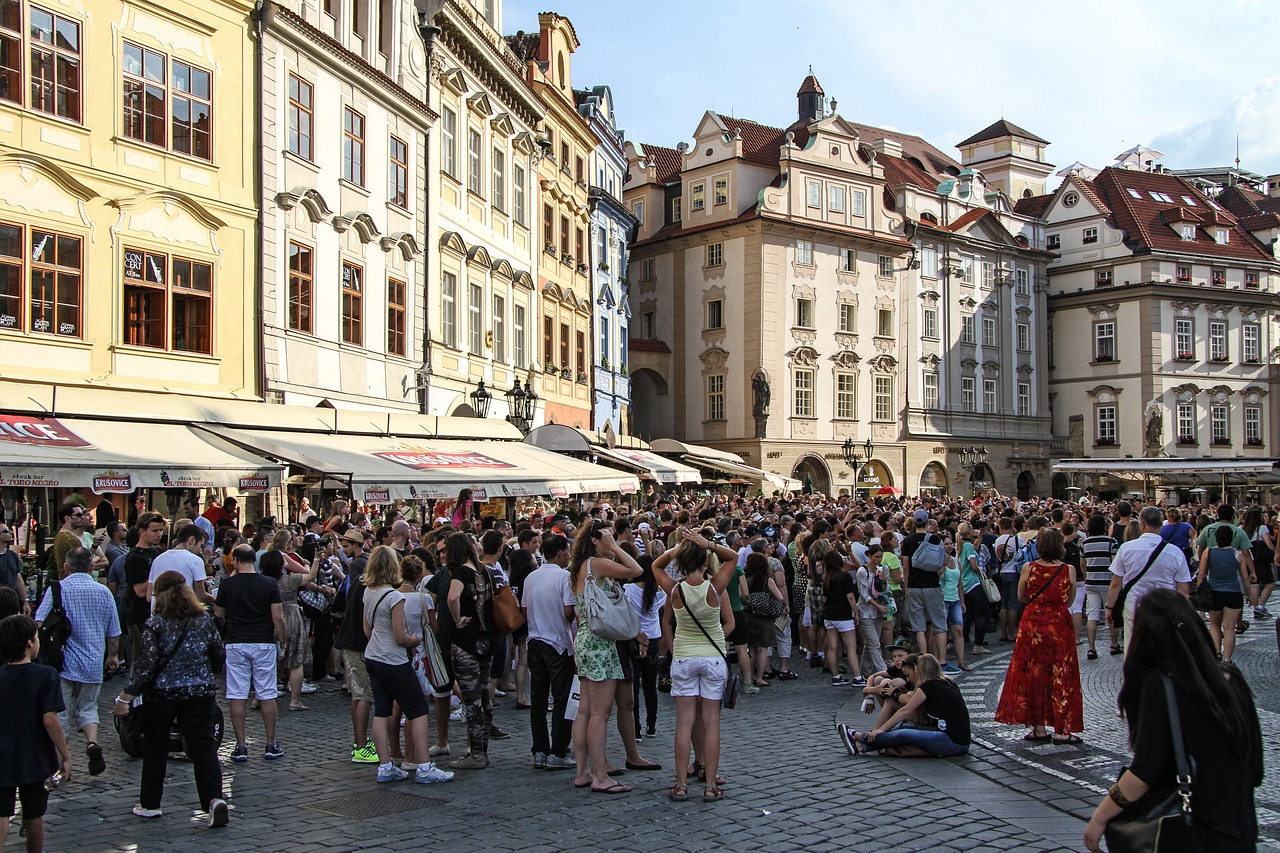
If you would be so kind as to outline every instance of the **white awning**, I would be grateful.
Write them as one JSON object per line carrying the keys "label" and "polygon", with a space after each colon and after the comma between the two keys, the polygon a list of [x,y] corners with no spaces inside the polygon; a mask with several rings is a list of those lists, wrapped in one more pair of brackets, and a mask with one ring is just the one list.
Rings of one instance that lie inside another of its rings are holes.
{"label": "white awning", "polygon": [[[90,488],[94,493],[130,493],[139,488],[201,489],[224,488],[247,492],[265,492],[280,485],[282,466],[220,439],[179,423],[64,419],[22,414],[0,415],[0,487]],[[136,418],[145,419],[145,413],[134,412]]]}
{"label": "white awning", "polygon": [[1275,469],[1275,459],[1198,459],[1165,457],[1161,458],[1121,459],[1064,459],[1052,463],[1053,472],[1111,474],[1119,476],[1168,475],[1200,475],[1265,474]]}
{"label": "white awning", "polygon": [[650,448],[656,452],[677,455],[684,461],[699,467],[718,471],[762,484],[767,483],[778,491],[798,491],[803,487],[798,481],[776,473],[756,468],[745,463],[740,456],[714,448],[691,444],[671,439],[658,439],[651,443]]}
{"label": "white awning", "polygon": [[701,476],[697,469],[644,450],[621,448],[593,447],[592,451],[603,457],[607,457],[631,468],[647,473],[648,477],[660,483],[675,484],[691,483],[695,484],[703,482]]}
{"label": "white awning", "polygon": [[464,441],[432,438],[258,430],[202,425],[203,429],[258,452],[350,482],[353,498],[376,504],[399,499],[413,500],[455,497],[461,489],[470,488],[477,499],[547,495],[556,497],[593,492],[634,493],[640,485],[634,476],[513,441]]}
{"label": "white awning", "polygon": [[639,471],[643,477],[662,483],[699,483],[703,480],[696,469],[648,451],[644,442],[629,436],[613,436],[614,446],[610,448],[605,437],[598,433],[558,424],[547,424],[533,429],[524,438],[524,443],[554,452],[593,454],[624,465],[629,470]]}

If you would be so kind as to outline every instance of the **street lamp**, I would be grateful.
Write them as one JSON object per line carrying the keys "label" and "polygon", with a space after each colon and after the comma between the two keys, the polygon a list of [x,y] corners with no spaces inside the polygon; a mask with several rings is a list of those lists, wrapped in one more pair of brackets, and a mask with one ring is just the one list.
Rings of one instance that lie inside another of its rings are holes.
{"label": "street lamp", "polygon": [[976,494],[978,477],[984,467],[988,457],[988,449],[984,446],[980,448],[976,447],[962,448],[959,453],[961,466],[969,472],[971,487]]}
{"label": "street lamp", "polygon": [[527,388],[521,386],[520,379],[516,377],[514,387],[503,394],[508,402],[509,413],[506,420],[516,426],[522,433],[527,435],[530,431],[538,398],[530,381]]}
{"label": "street lamp", "polygon": [[486,418],[492,398],[492,395],[485,387],[483,379],[480,379],[475,390],[471,392],[470,397],[472,405],[477,417],[482,418]]}
{"label": "street lamp", "polygon": [[857,485],[857,474],[859,465],[866,467],[874,453],[874,447],[871,437],[867,439],[861,448],[861,454],[858,447],[850,436],[842,446],[842,454],[847,466],[852,469],[854,476],[854,493],[856,497]]}

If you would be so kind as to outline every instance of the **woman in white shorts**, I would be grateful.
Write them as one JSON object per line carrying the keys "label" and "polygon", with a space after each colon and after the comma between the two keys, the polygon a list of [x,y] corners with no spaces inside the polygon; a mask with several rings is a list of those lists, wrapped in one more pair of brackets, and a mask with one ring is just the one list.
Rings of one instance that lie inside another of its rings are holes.
{"label": "woman in white shorts", "polygon": [[[725,589],[734,576],[737,554],[726,547],[713,545],[700,535],[681,529],[682,543],[664,554],[654,562],[654,575],[666,593],[675,618],[671,672],[672,686],[671,692],[676,704],[675,763],[676,783],[668,793],[673,801],[688,801],[687,781],[696,718],[701,719],[701,737],[698,745],[699,773],[705,768],[706,784],[703,793],[703,802],[712,802],[725,797],[718,776],[721,701],[728,674],[726,654],[726,634],[732,630],[734,618]],[[707,557],[713,550],[722,561],[721,569],[712,579],[706,576]],[[677,583],[661,570],[669,562],[674,562],[683,580]]]}

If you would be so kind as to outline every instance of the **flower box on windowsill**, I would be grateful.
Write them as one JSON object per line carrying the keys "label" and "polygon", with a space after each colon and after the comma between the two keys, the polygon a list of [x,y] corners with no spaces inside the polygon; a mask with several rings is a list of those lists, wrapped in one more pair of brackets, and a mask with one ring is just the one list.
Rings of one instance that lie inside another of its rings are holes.
{"label": "flower box on windowsill", "polygon": [[1180,352],[1175,355],[1175,360],[1180,361],[1195,361],[1195,354],[1192,352]]}
{"label": "flower box on windowsill", "polygon": [[561,254],[560,260],[563,265],[569,266],[573,266],[573,257],[568,254]]}
{"label": "flower box on windowsill", "polygon": [[1214,286],[1225,286],[1226,282],[1225,278],[1213,278],[1210,283]]}
{"label": "flower box on windowsill", "polygon": [[1231,446],[1231,442],[1230,439],[1224,438],[1215,438],[1211,440],[1211,445],[1217,447]]}
{"label": "flower box on windowsill", "polygon": [[546,244],[544,247],[544,252],[549,255],[553,258],[556,256],[556,250],[554,245],[550,244]]}
{"label": "flower box on windowsill", "polygon": [[1197,445],[1198,441],[1194,435],[1180,435],[1177,439],[1177,444],[1182,445]]}
{"label": "flower box on windowsill", "polygon": [[1209,359],[1210,362],[1215,363],[1229,363],[1229,356],[1217,355],[1219,356],[1211,356]]}
{"label": "flower box on windowsill", "polygon": [[1118,440],[1111,438],[1099,438],[1094,441],[1095,447],[1103,447],[1118,446]]}
{"label": "flower box on windowsill", "polygon": [[1094,357],[1094,363],[1114,363],[1116,360],[1113,355],[1099,354]]}
{"label": "flower box on windowsill", "polygon": [[619,373],[624,376],[629,375],[629,369],[626,363],[622,363],[619,367]]}
{"label": "flower box on windowsill", "polygon": [[607,357],[600,360],[600,368],[606,371],[610,370],[610,362]]}
{"label": "flower box on windowsill", "polygon": [[584,373],[579,373],[576,380],[578,384],[584,385],[588,384],[588,376]]}
{"label": "flower box on windowsill", "polygon": [[571,380],[573,377],[572,371],[567,368],[560,370],[560,377],[564,380]]}
{"label": "flower box on windowsill", "polygon": [[578,263],[576,267],[578,274],[585,275],[588,273],[588,266],[584,263]]}
{"label": "flower box on windowsill", "polygon": [[1246,446],[1255,447],[1259,447],[1263,446],[1263,440],[1260,438],[1248,438],[1244,441]]}
{"label": "flower box on windowsill", "polygon": [[609,265],[601,261],[597,266],[597,270],[604,272],[609,272]]}
{"label": "flower box on windowsill", "polygon": [[547,364],[543,367],[546,374],[553,375],[557,373],[557,368],[552,364]]}
{"label": "flower box on windowsill", "polygon": [[1178,276],[1176,281],[1180,283],[1190,283],[1192,280],[1191,276]]}
{"label": "flower box on windowsill", "polygon": [[1243,363],[1248,364],[1256,365],[1261,363],[1261,358],[1256,356],[1248,357],[1243,359]]}

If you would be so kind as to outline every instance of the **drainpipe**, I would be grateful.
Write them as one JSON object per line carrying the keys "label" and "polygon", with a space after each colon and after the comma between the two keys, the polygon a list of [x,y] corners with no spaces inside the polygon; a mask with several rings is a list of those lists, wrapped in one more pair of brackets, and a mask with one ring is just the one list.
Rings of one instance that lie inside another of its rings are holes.
{"label": "drainpipe", "polygon": [[[424,233],[422,270],[423,304],[422,343],[422,367],[415,377],[419,399],[419,412],[425,415],[429,413],[429,390],[431,374],[430,300],[429,295],[430,270],[429,261],[433,236],[429,233]],[[431,61],[436,41],[442,30],[431,22],[443,4],[439,2],[429,2],[426,9],[419,12],[418,29],[424,44],[426,72],[426,103],[430,106]],[[430,231],[430,221],[428,208],[434,201],[430,193],[430,135],[428,131],[423,150],[423,167],[424,183],[423,190],[425,198],[423,227],[426,232]]]}
{"label": "drainpipe", "polygon": [[257,365],[257,394],[265,401],[267,377],[265,346],[264,302],[265,298],[265,273],[262,260],[265,256],[265,227],[266,206],[264,196],[264,159],[265,155],[263,114],[264,108],[264,19],[266,12],[266,0],[256,0],[251,14],[255,39],[255,77],[254,142],[255,162],[253,172],[257,215],[255,225],[257,257],[254,267],[253,311]]}

